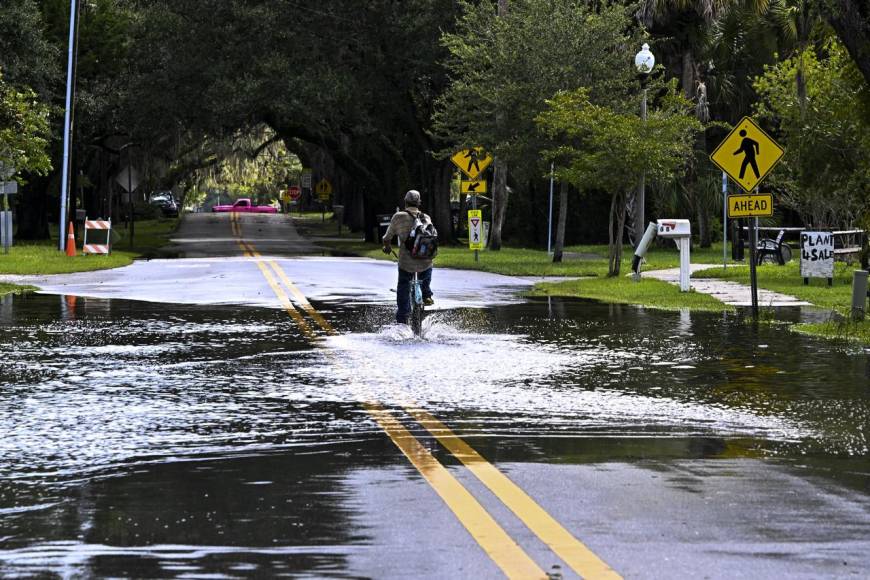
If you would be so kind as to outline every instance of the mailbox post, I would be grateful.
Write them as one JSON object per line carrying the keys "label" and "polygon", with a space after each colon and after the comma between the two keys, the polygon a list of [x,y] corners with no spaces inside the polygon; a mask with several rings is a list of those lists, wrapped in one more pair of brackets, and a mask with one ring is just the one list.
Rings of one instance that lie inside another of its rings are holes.
{"label": "mailbox post", "polygon": [[673,239],[679,249],[680,255],[680,290],[683,292],[688,292],[690,288],[690,242],[691,230],[689,220],[683,219],[659,219],[657,222],[657,235],[663,238]]}
{"label": "mailbox post", "polygon": [[659,219],[655,224],[650,222],[634,254],[632,266],[634,281],[640,281],[640,265],[655,236],[674,240],[680,252],[680,290],[687,293],[690,288],[690,243],[691,231],[689,219]]}

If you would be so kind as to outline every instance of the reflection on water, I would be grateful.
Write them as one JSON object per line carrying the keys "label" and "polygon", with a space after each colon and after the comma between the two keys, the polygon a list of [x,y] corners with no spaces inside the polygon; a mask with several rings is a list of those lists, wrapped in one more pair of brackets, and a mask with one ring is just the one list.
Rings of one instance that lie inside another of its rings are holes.
{"label": "reflection on water", "polygon": [[[0,305],[0,538],[9,539],[0,561],[25,568],[36,564],[75,576],[83,562],[108,562],[147,554],[155,567],[136,568],[136,575],[154,576],[209,572],[208,559],[243,545],[237,564],[278,573],[272,566],[292,552],[304,560],[298,569],[339,570],[352,542],[332,546],[345,521],[341,500],[321,508],[323,534],[280,535],[311,515],[289,502],[302,495],[336,494],[349,474],[363,465],[402,462],[361,407],[361,400],[374,399],[391,408],[419,402],[472,441],[486,455],[547,462],[619,459],[768,455],[822,464],[835,458],[867,459],[870,430],[870,390],[867,385],[868,353],[793,334],[779,326],[748,326],[737,315],[674,313],[551,299],[495,308],[436,312],[427,318],[422,341],[403,326],[389,325],[391,308],[324,305],[340,334],[309,343],[282,310],[188,307],[64,297],[4,297]],[[233,492],[255,503],[232,516]],[[276,483],[276,474],[291,474],[301,487],[291,490]],[[260,530],[263,516],[274,510],[275,519]],[[220,536],[232,526],[232,543]],[[124,573],[107,563],[106,573]],[[29,538],[47,538],[34,547]]]}
{"label": "reflection on water", "polygon": [[210,453],[241,448],[261,449],[363,436],[377,431],[357,402],[372,397],[391,407],[415,400],[467,430],[483,434],[550,436],[705,436],[753,438],[770,453],[823,452],[851,455],[867,455],[868,393],[864,376],[868,355],[796,335],[775,326],[754,329],[730,315],[693,315],[551,300],[507,307],[434,313],[426,319],[424,340],[414,338],[405,326],[381,325],[386,312],[333,311],[341,335],[307,343],[291,320],[279,311],[234,308],[162,307],[142,303],[48,297],[29,297],[4,300],[0,416],[0,476],[70,475],[136,459]]}

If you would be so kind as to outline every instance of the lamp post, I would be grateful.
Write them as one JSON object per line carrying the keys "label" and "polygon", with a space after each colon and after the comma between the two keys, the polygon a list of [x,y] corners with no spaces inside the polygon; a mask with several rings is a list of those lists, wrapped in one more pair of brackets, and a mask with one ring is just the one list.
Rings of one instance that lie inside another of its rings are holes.
{"label": "lamp post", "polygon": [[[649,45],[644,43],[640,52],[636,53],[634,62],[643,86],[641,110],[641,118],[645,123],[647,116],[647,90],[645,83],[647,76],[652,70],[655,64],[655,59],[653,54],[649,49]],[[645,170],[641,175],[636,203],[635,220],[635,237],[638,241],[642,238],[646,228],[645,217]]]}

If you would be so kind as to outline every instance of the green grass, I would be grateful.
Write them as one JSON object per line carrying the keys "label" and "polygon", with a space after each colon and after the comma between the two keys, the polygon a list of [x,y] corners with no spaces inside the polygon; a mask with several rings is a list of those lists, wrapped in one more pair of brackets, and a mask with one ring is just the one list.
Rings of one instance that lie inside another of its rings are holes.
{"label": "green grass", "polygon": [[321,237],[338,238],[354,242],[359,242],[361,238],[361,234],[352,232],[349,228],[342,226],[340,236],[339,231],[338,222],[333,220],[333,212],[330,211],[325,214],[325,219],[322,219],[320,213],[310,212],[305,212],[301,216],[297,213],[292,214],[294,225],[302,236],[316,238]]}
{"label": "green grass", "polygon": [[[870,345],[870,321],[858,322],[850,322],[849,317],[851,309],[852,281],[853,273],[859,266],[835,261],[833,285],[828,288],[827,280],[811,278],[809,285],[804,285],[800,272],[799,261],[793,261],[784,266],[772,265],[762,265],[757,268],[758,287],[786,294],[811,303],[816,306],[831,311],[831,320],[823,323],[799,323],[789,327],[796,332],[838,340],[856,341]],[[748,266],[736,266],[723,270],[722,268],[698,271],[694,276],[715,278],[731,280],[748,285],[750,282]]]}
{"label": "green grass", "polygon": [[[848,314],[851,306],[851,294],[852,272],[858,267],[846,263],[836,262],[832,287],[828,287],[826,279],[810,279],[810,284],[806,287],[800,275],[799,262],[794,260],[784,266],[772,265],[762,265],[757,267],[758,287],[799,298],[822,308],[833,310],[843,314]],[[749,266],[733,266],[726,269],[714,268],[694,273],[693,277],[705,277],[732,280],[746,285],[750,284]]]}
{"label": "green grass", "polygon": [[0,297],[9,294],[19,294],[36,290],[36,287],[30,286],[24,286],[12,284],[4,283],[0,282]]}
{"label": "green grass", "polygon": [[[548,276],[584,279],[537,284],[530,295],[576,297],[593,299],[605,302],[642,305],[653,308],[670,309],[688,308],[694,310],[719,311],[732,309],[712,297],[694,292],[681,293],[676,285],[647,278],[636,284],[629,276],[633,249],[626,247],[623,254],[622,275],[608,279],[607,245],[587,245],[567,247],[562,263],[554,263],[545,250],[504,247],[499,252],[481,251],[478,262],[474,262],[474,253],[463,246],[440,247],[436,260],[436,267],[475,270],[515,276]],[[648,261],[644,266],[645,270],[679,267],[679,254],[674,244],[669,244],[664,247],[651,250],[647,257]],[[379,245],[356,242],[334,242],[329,245],[334,249],[357,255],[378,259],[395,259],[383,254]],[[721,245],[695,254],[694,260],[714,262],[721,259]]]}
{"label": "green grass", "polygon": [[819,323],[809,323],[797,324],[792,327],[796,332],[818,336],[836,340],[859,342],[865,344],[870,344],[870,321],[866,320],[861,322],[853,322],[847,319],[838,321],[832,320],[827,322]]}
{"label": "green grass", "polygon": [[562,296],[592,299],[607,303],[632,304],[653,308],[668,310],[677,310],[687,308],[694,311],[710,311],[717,312],[734,309],[711,296],[693,291],[682,293],[676,285],[649,278],[634,282],[629,275],[611,278],[594,278],[573,280],[555,283],[547,282],[538,284],[528,295],[535,296]]}
{"label": "green grass", "polygon": [[[465,246],[441,246],[435,264],[440,267],[475,270],[518,276],[606,277],[608,270],[607,256],[609,251],[606,245],[585,245],[566,247],[562,262],[555,264],[545,250],[505,247],[497,252],[487,250],[479,252],[479,262],[474,262],[474,253]],[[643,270],[674,268],[679,266],[679,254],[673,243],[663,248],[655,248],[649,252]],[[395,259],[382,253],[379,245],[359,242],[335,242],[329,244],[331,248],[352,254],[378,259]],[[721,263],[721,244],[715,248],[693,256],[693,261],[698,262],[708,261],[714,265],[716,254]],[[629,273],[633,250],[626,246],[623,252],[622,273]]]}
{"label": "green grass", "polygon": [[[77,256],[69,257],[57,250],[57,242],[53,240],[36,242],[18,242],[11,248],[8,255],[0,254],[0,274],[29,275],[57,274],[99,270],[129,265],[136,258],[165,244],[178,223],[178,219],[159,219],[136,222],[133,249],[129,247],[127,232],[122,226],[114,229],[112,251],[111,255],[82,255],[81,250],[82,239],[77,239]],[[56,227],[53,232],[56,237]]]}

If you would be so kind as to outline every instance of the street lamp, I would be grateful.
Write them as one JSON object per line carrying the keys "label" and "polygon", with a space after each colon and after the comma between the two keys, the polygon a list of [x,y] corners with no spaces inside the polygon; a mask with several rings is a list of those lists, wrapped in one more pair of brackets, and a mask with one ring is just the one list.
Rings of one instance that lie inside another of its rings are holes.
{"label": "street lamp", "polygon": [[[643,88],[641,110],[641,117],[645,123],[647,116],[647,89],[645,83],[647,75],[652,71],[655,64],[655,58],[653,54],[649,49],[649,45],[644,43],[641,49],[635,56],[634,62],[641,80]],[[635,239],[639,241],[643,236],[646,227],[645,218],[645,170],[641,175],[636,203],[637,207],[635,213]]]}

